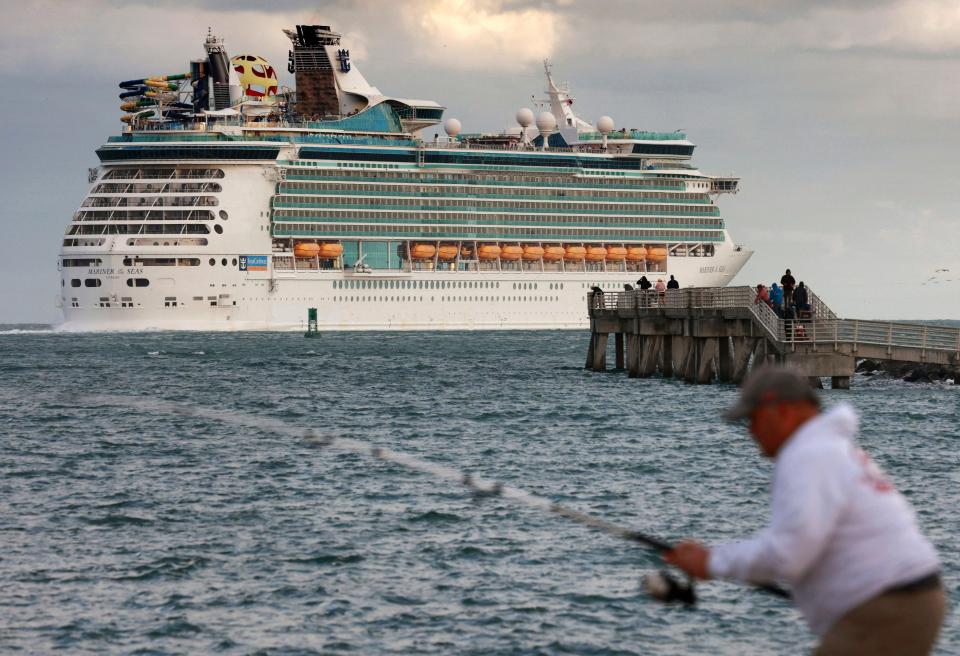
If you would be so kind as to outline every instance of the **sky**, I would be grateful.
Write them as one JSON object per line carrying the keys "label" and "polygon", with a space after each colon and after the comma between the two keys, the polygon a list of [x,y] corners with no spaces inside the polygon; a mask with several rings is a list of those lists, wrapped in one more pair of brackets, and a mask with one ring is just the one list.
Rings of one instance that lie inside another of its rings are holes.
{"label": "sky", "polygon": [[590,122],[609,114],[619,127],[666,131],[682,129],[697,146],[694,160],[705,173],[741,176],[741,192],[718,200],[733,240],[756,252],[734,284],[773,283],[788,266],[842,316],[867,319],[960,319],[960,3],[940,0],[801,1],[771,0],[360,0],[261,1],[3,0],[5,20],[0,25],[0,87],[7,90],[0,106],[0,133],[5,161],[0,182],[4,235],[0,242],[0,323],[56,321],[59,280],[56,263],[63,232],[87,190],[87,169],[97,165],[96,147],[120,130],[117,81],[183,71],[188,60],[199,56],[208,26],[224,37],[230,54],[258,54],[273,62],[285,83],[288,40],[279,30],[300,23],[333,25],[367,80],[389,95],[437,100],[472,133],[513,127],[515,111],[543,93],[542,59],[551,58],[556,79],[570,82],[578,114]]}

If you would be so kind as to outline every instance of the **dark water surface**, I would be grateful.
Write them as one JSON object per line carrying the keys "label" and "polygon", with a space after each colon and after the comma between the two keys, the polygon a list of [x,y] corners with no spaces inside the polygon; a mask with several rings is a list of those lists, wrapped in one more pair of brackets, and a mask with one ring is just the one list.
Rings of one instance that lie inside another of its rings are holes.
{"label": "dark water surface", "polygon": [[[325,432],[353,436],[500,480],[670,539],[691,535],[719,541],[759,528],[765,519],[769,470],[741,430],[715,420],[736,390],[584,372],[586,335],[580,332],[488,333],[329,334],[313,341],[296,334],[171,334],[62,335],[4,330],[0,340],[0,651],[87,653],[726,654],[802,653],[814,644],[797,612],[780,600],[724,583],[703,584],[697,610],[661,606],[638,591],[638,578],[658,561],[642,549],[499,499],[472,500],[458,488],[397,467],[224,421],[138,410],[84,398],[92,393],[158,399],[218,410],[226,420],[236,413],[254,413]],[[864,415],[863,442],[917,507],[923,528],[940,549],[953,605],[939,653],[960,652],[960,554],[959,387],[856,378],[851,392],[823,392],[827,404],[849,399]]]}

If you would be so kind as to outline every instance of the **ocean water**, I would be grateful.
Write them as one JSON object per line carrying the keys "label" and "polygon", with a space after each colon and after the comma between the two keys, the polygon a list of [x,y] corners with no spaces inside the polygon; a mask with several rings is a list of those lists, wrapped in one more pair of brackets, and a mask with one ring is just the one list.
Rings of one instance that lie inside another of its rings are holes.
{"label": "ocean water", "polygon": [[[639,591],[640,575],[659,566],[654,553],[499,498],[474,499],[461,488],[400,467],[236,422],[241,413],[271,418],[324,435],[350,436],[525,488],[577,508],[672,540],[691,535],[711,542],[747,534],[765,521],[769,468],[741,429],[718,422],[717,415],[736,395],[730,386],[695,387],[666,379],[628,380],[623,373],[591,373],[582,369],[588,335],[578,332],[331,334],[310,341],[297,334],[142,334],[60,335],[35,327],[0,327],[0,653],[447,654],[800,654],[815,644],[797,612],[780,599],[725,583],[702,583],[697,609],[664,606]],[[960,653],[960,469],[960,387],[857,377],[850,392],[824,390],[826,404],[847,400],[863,413],[862,442],[915,505],[923,528],[941,551],[952,607],[937,653]],[[220,415],[197,417],[194,407]]]}

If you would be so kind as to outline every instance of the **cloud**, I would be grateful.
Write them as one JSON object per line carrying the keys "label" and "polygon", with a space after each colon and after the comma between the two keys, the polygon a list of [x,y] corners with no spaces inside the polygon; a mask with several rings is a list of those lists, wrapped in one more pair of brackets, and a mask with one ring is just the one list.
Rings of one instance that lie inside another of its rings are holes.
{"label": "cloud", "polygon": [[295,24],[297,17],[276,11],[249,10],[230,12],[175,5],[150,6],[133,3],[115,5],[101,0],[79,0],[75,2],[58,2],[51,0],[32,0],[5,8],[5,19],[0,26],[0,74],[10,75],[76,73],[80,75],[112,75],[117,79],[180,72],[190,59],[203,56],[202,42],[209,27],[225,38],[229,53],[238,54],[251,51],[267,57],[280,70],[285,70],[287,42],[280,29]]}
{"label": "cloud", "polygon": [[412,33],[417,35],[414,41],[422,58],[439,67],[482,70],[493,67],[508,70],[512,67],[532,64],[552,55],[566,31],[566,26],[562,17],[553,10],[540,8],[511,8],[496,0],[430,0],[421,4],[418,11],[411,11]]}

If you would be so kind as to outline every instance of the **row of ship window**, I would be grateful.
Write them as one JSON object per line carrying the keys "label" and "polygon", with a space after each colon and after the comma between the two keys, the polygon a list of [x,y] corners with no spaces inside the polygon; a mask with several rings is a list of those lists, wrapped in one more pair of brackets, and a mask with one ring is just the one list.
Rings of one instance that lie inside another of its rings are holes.
{"label": "row of ship window", "polygon": [[[500,281],[444,281],[422,280],[364,280],[347,280],[333,281],[333,289],[500,289]],[[511,288],[515,290],[539,290],[539,282],[514,282]],[[549,283],[549,290],[562,290],[564,283]]]}
{"label": "row of ship window", "polygon": [[634,214],[640,212],[668,212],[694,214],[712,214],[719,211],[714,205],[696,204],[666,204],[634,203],[628,204],[608,202],[600,203],[576,201],[555,202],[551,201],[486,199],[476,198],[429,198],[419,197],[411,198],[320,195],[303,196],[279,195],[274,198],[276,203],[294,203],[335,207],[348,207],[358,205],[433,207],[463,207],[525,209],[542,209],[575,211],[590,210],[611,212],[618,211]]}
{"label": "row of ship window", "polygon": [[561,198],[614,198],[622,200],[628,198],[659,200],[688,201],[692,200],[707,201],[710,197],[705,193],[684,193],[661,191],[621,190],[602,190],[564,187],[547,187],[477,186],[451,185],[437,186],[415,183],[370,184],[354,182],[284,182],[279,185],[278,193],[313,191],[334,191],[391,193],[441,193],[445,196],[465,195],[470,196],[481,195],[521,197],[528,196],[547,196]]}
{"label": "row of ship window", "polygon": [[[116,307],[116,301],[111,301],[110,297],[99,297],[98,301],[93,307],[106,308]],[[186,302],[178,302],[177,297],[171,296],[167,296],[164,300],[164,306],[169,308],[181,306],[186,308]],[[135,307],[132,297],[121,297],[119,306],[122,308],[131,308]],[[210,306],[215,307],[223,306],[217,296],[211,296],[206,298]],[[78,308],[81,306],[77,297],[71,297],[71,307]],[[204,296],[194,296],[193,301],[204,302]],[[237,302],[232,300],[232,306],[236,306]],[[135,306],[141,306],[138,302]]]}
{"label": "row of ship window", "polygon": [[153,207],[207,207],[219,205],[219,200],[212,196],[87,196],[80,207],[93,207],[97,208],[112,207],[142,207],[146,206]]}
{"label": "row of ship window", "polygon": [[[415,182],[466,182],[482,184],[499,183],[543,183],[556,185],[585,184],[600,186],[621,186],[625,184],[636,187],[657,187],[670,186],[681,192],[685,187],[685,183],[660,177],[580,176],[574,174],[560,175],[531,174],[520,175],[505,173],[492,174],[484,172],[466,174],[462,173],[444,173],[433,171],[418,172],[414,170],[390,171],[375,171],[365,170],[357,172],[357,177],[388,180],[407,180]],[[284,176],[288,179],[309,178],[344,178],[344,171],[335,169],[317,169],[307,170],[285,169]]]}
{"label": "row of ship window", "polygon": [[473,239],[500,239],[507,235],[527,240],[532,240],[565,238],[571,241],[656,241],[679,240],[718,240],[720,235],[719,231],[687,230],[679,231],[618,228],[616,236],[601,231],[610,229],[604,225],[593,229],[551,228],[518,228],[498,226],[397,224],[373,225],[352,224],[340,225],[329,223],[291,223],[279,218],[273,230],[276,237],[337,234],[342,235],[376,234],[380,236],[392,236],[416,238],[422,236],[450,239],[466,238]]}
{"label": "row of ship window", "polygon": [[[190,224],[136,223],[127,224],[102,222],[90,224],[76,224],[71,226],[66,234],[71,235],[131,234],[136,235],[152,234],[157,235],[172,235],[195,234],[208,235],[211,231],[208,225],[202,224]],[[222,226],[217,225],[214,230],[220,235],[223,231]],[[73,245],[67,244],[65,239],[65,245]]]}
{"label": "row of ship window", "polygon": [[195,182],[141,183],[129,182],[125,183],[100,183],[89,193],[94,194],[117,193],[189,193],[193,192],[210,193],[217,193],[222,191],[222,187],[219,183],[207,182]]}
{"label": "row of ship window", "polygon": [[154,179],[167,180],[190,179],[219,179],[225,177],[224,170],[215,168],[201,168],[185,167],[181,168],[169,167],[120,167],[111,169],[103,175],[102,180],[131,179]]}
{"label": "row of ship window", "polygon": [[330,216],[335,210],[329,211],[326,216],[320,216],[317,209],[287,209],[279,208],[274,210],[273,217],[274,221],[288,221],[292,218],[338,222],[346,220],[380,220],[387,225],[395,221],[412,221],[422,225],[453,225],[460,221],[472,227],[479,222],[492,225],[515,225],[525,223],[535,226],[550,227],[560,224],[585,224],[589,227],[601,228],[606,226],[627,227],[633,224],[645,225],[680,226],[690,225],[711,226],[718,229],[723,227],[723,219],[719,217],[681,217],[622,215],[617,216],[532,214],[436,211],[426,214],[414,211],[395,210],[391,211],[357,210],[338,211],[336,216]]}
{"label": "row of ship window", "polygon": [[212,221],[216,218],[214,212],[207,210],[168,210],[161,207],[157,207],[149,210],[121,210],[105,208],[95,209],[81,209],[74,216],[74,221],[118,221],[141,220],[168,221],[177,220],[204,221]]}
{"label": "row of ship window", "polygon": [[[540,302],[546,301],[555,302],[560,300],[560,296],[440,296],[438,301],[443,302]],[[413,296],[333,296],[333,302],[386,302],[393,301],[399,302],[418,301],[424,301],[426,297],[422,296]],[[437,297],[429,296],[429,302],[435,302]]]}

